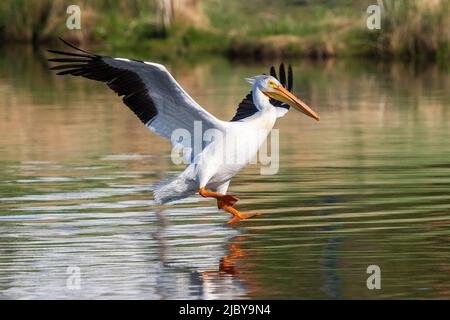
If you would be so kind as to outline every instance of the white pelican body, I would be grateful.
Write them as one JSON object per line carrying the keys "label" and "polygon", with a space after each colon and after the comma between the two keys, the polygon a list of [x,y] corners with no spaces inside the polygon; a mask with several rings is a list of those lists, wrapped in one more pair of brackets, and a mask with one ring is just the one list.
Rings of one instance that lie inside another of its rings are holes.
{"label": "white pelican body", "polygon": [[[165,67],[155,63],[96,55],[78,48],[61,39],[67,45],[77,50],[76,52],[49,51],[66,57],[49,59],[49,61],[63,63],[50,69],[59,70],[58,75],[70,74],[104,82],[120,96],[123,96],[123,101],[150,130],[171,140],[174,147],[181,147],[192,150],[191,141],[180,141],[172,139],[173,133],[180,129],[194,138],[194,145],[199,143],[195,139],[201,139],[199,152],[195,153],[191,152],[189,158],[191,162],[179,176],[169,181],[164,181],[155,186],[154,197],[156,203],[161,204],[190,196],[197,192],[204,197],[212,197],[217,199],[218,207],[234,215],[233,222],[253,216],[240,213],[232,206],[239,200],[233,196],[226,194],[231,179],[246,165],[252,160],[274,125],[277,118],[285,115],[291,105],[307,115],[319,120],[318,115],[305,104],[291,93],[293,81],[291,68],[289,65],[287,81],[284,65],[280,65],[278,81],[274,67],[270,71],[271,75],[262,75],[247,79],[252,85],[252,90],[241,102],[233,119],[229,122],[217,119],[194,101],[175,80]],[[201,123],[201,130],[196,127],[196,123]],[[209,137],[205,142],[203,137]]]}
{"label": "white pelican body", "polygon": [[[164,203],[184,198],[197,193],[200,188],[205,188],[221,194],[226,194],[230,182],[232,178],[254,158],[265,139],[272,129],[276,121],[277,113],[273,106],[262,110],[250,117],[238,122],[228,122],[225,133],[220,140],[215,140],[209,144],[179,176],[172,181],[163,184],[157,187],[154,192],[155,201],[159,203]],[[269,97],[267,101],[269,104]]]}

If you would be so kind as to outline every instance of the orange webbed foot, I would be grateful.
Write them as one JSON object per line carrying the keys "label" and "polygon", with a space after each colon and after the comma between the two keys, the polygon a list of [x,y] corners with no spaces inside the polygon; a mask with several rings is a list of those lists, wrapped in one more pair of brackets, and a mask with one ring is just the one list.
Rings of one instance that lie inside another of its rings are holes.
{"label": "orange webbed foot", "polygon": [[199,194],[204,197],[212,197],[217,199],[217,205],[219,209],[222,209],[230,213],[234,216],[228,223],[232,223],[237,222],[241,220],[248,219],[260,215],[259,213],[243,214],[236,210],[233,206],[239,199],[232,195],[221,194],[216,192],[207,191],[203,186],[199,190]]}
{"label": "orange webbed foot", "polygon": [[237,222],[241,220],[248,219],[256,216],[260,216],[261,215],[260,213],[256,213],[244,214],[240,213],[240,216],[236,215],[231,219],[228,222],[229,224]]}
{"label": "orange webbed foot", "polygon": [[244,214],[240,212],[234,208],[230,206],[225,205],[222,209],[226,210],[234,216],[231,220],[228,221],[228,223],[233,223],[237,222],[241,220],[247,219],[261,215],[258,213],[254,213]]}

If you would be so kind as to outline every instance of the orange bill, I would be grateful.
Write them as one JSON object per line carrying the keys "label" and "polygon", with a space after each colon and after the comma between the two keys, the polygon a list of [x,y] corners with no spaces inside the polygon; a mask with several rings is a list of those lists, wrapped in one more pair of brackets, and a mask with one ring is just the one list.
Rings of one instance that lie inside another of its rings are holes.
{"label": "orange bill", "polygon": [[319,121],[320,119],[319,115],[315,112],[305,103],[298,98],[285,88],[281,86],[277,86],[274,92],[265,92],[269,97],[287,104],[296,109],[300,111],[306,115],[311,117]]}

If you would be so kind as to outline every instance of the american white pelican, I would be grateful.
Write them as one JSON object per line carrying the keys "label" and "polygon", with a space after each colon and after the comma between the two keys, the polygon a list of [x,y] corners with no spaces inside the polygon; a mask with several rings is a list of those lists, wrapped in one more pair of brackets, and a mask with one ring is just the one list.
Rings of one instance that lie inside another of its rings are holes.
{"label": "american white pelican", "polygon": [[[154,190],[154,200],[158,205],[190,196],[198,192],[201,196],[215,198],[219,209],[225,210],[233,215],[230,223],[251,217],[257,214],[244,214],[232,207],[238,200],[235,196],[226,194],[230,181],[255,155],[274,125],[277,118],[285,115],[290,106],[319,121],[319,116],[307,105],[291,93],[293,84],[292,67],[288,67],[287,78],[284,65],[280,65],[278,80],[274,67],[270,69],[270,75],[261,75],[247,79],[252,85],[252,90],[241,102],[233,119],[229,122],[217,119],[193,100],[176,81],[163,65],[155,63],[97,55],[80,49],[61,39],[67,45],[78,52],[49,51],[66,57],[48,59],[61,64],[50,68],[58,71],[58,75],[73,75],[104,82],[120,96],[123,96],[123,101],[149,129],[171,140],[174,146],[184,145],[187,149],[186,142],[173,139],[173,133],[177,130],[190,133],[194,138],[200,134],[200,151],[187,153],[191,162],[184,171],[176,178],[159,183]],[[212,133],[213,138],[204,140],[204,136]]]}

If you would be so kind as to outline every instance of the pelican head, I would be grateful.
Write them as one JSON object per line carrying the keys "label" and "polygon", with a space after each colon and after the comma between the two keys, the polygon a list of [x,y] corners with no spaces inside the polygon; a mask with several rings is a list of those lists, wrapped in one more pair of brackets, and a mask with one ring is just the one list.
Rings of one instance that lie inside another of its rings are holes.
{"label": "pelican head", "polygon": [[[274,77],[270,75],[260,75],[255,77],[246,79],[249,83],[253,84],[253,88],[259,90],[266,96],[271,99],[279,101],[290,106],[306,115],[311,117],[318,121],[320,120],[319,115],[311,109],[308,105],[298,98],[288,90]],[[274,107],[281,107],[277,106],[271,105]]]}

